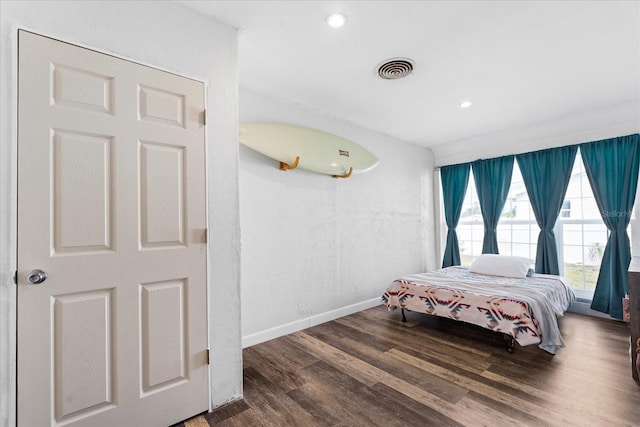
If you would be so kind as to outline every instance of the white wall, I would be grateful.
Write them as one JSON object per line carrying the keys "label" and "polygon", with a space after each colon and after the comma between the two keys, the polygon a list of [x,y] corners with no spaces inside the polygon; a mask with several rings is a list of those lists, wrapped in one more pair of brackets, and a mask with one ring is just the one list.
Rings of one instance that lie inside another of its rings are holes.
{"label": "white wall", "polygon": [[300,170],[280,171],[277,162],[243,146],[240,150],[240,191],[242,242],[242,324],[243,346],[248,346],[365,308],[380,304],[380,296],[392,280],[406,273],[423,271],[435,267],[433,207],[433,159],[431,151],[305,108],[298,104],[275,100],[240,87],[240,122],[282,122],[316,128],[347,138],[367,148],[380,159],[379,165],[371,171],[344,180]]}
{"label": "white wall", "polygon": [[239,289],[240,255],[237,128],[238,119],[237,80],[237,31],[172,2],[99,1],[37,2],[15,2],[2,0],[0,4],[0,240],[0,426],[15,425],[15,350],[15,288],[11,276],[16,264],[16,110],[16,32],[19,27],[124,57],[206,82],[208,89],[207,165],[208,175],[209,244],[210,334],[212,355],[211,382],[212,405],[216,406],[242,395],[242,373],[240,333],[240,293]]}
{"label": "white wall", "polygon": [[633,134],[640,132],[640,100],[637,100],[611,107],[604,107],[596,111],[583,112],[575,115],[557,118],[551,121],[533,124],[525,127],[515,128],[491,134],[474,136],[464,140],[432,147],[436,166],[447,165],[528,152],[554,147],[570,145]]}

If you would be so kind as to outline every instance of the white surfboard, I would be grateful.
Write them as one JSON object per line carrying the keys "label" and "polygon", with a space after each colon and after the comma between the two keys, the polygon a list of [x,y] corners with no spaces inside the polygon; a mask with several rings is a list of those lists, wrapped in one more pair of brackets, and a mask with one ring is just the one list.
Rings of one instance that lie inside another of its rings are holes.
{"label": "white surfboard", "polygon": [[240,125],[240,143],[262,154],[281,162],[280,167],[283,171],[297,167],[310,171],[342,178],[347,178],[353,173],[360,173],[370,170],[378,164],[378,158],[365,148],[354,142],[341,137],[320,130],[294,125],[279,123],[245,123]]}

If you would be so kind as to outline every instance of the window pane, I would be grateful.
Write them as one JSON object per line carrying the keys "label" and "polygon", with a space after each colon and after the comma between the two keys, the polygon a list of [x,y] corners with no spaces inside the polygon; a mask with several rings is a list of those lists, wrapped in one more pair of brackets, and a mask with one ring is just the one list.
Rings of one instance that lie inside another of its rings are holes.
{"label": "window pane", "polygon": [[456,233],[458,237],[460,249],[462,252],[462,242],[466,241],[471,240],[471,226],[466,224],[459,224],[457,228],[456,229]]}
{"label": "window pane", "polygon": [[475,182],[473,178],[473,174],[471,172],[469,175],[469,179],[466,193],[462,208],[460,222],[466,222],[477,221],[482,222],[482,218],[480,206],[478,200],[475,186]]}
{"label": "window pane", "polygon": [[[592,197],[588,198],[584,198],[582,202],[583,219],[601,219],[601,215],[596,203],[595,198]],[[591,194],[591,190],[589,187],[589,191]]]}
{"label": "window pane", "polygon": [[499,242],[498,245],[499,249],[499,253],[503,255],[513,255],[512,244],[511,242]]}
{"label": "window pane", "polygon": [[566,272],[566,268],[570,265],[574,267],[578,265],[583,265],[583,247],[580,245],[566,245],[566,243],[563,247],[563,254],[565,266],[565,274]]}
{"label": "window pane", "polygon": [[530,232],[531,224],[516,224],[512,226],[512,241],[519,243],[529,243],[531,238]]}
{"label": "window pane", "polygon": [[535,257],[536,246],[527,244],[515,244],[515,242],[512,246],[512,256],[518,256],[526,258],[534,259]]}
{"label": "window pane", "polygon": [[584,289],[584,272],[582,266],[578,266],[571,264],[565,264],[564,272],[564,276],[572,287],[573,289],[580,290]]}
{"label": "window pane", "polygon": [[564,218],[568,218],[570,217],[571,209],[571,199],[564,199],[563,203],[561,208],[560,217]]}
{"label": "window pane", "polygon": [[606,244],[599,243],[595,241],[593,244],[584,246],[584,260],[585,265],[591,266],[595,266],[599,267],[601,264],[602,258]]}
{"label": "window pane", "polygon": [[604,244],[600,247],[594,246],[588,247],[584,247],[584,256],[585,262],[584,269],[584,290],[594,291],[598,276],[602,254],[604,249]]}
{"label": "window pane", "polygon": [[506,242],[511,241],[511,227],[509,224],[499,223],[497,227],[497,238],[498,242]]}
{"label": "window pane", "polygon": [[540,229],[536,222],[535,226],[530,227],[530,233],[529,242],[530,242],[535,245],[536,247],[540,232]]}
{"label": "window pane", "polygon": [[563,228],[563,242],[565,246],[570,245],[582,245],[583,243],[582,228],[582,224],[565,224]]}

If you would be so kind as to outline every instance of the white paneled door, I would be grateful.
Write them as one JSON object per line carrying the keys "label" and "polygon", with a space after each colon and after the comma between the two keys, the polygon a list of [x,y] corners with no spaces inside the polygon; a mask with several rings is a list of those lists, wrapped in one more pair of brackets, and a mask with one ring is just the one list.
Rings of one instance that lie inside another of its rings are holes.
{"label": "white paneled door", "polygon": [[204,84],[192,80],[21,30],[19,34],[18,161],[18,356],[18,424],[25,427],[55,425],[138,426],[167,426],[208,409],[205,205]]}

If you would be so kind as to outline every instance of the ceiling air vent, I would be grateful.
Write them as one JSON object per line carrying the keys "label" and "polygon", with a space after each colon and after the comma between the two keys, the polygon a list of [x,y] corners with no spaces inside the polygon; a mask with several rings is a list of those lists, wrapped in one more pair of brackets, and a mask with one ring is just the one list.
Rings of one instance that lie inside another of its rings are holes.
{"label": "ceiling air vent", "polygon": [[377,69],[377,73],[380,78],[390,80],[403,78],[409,75],[413,71],[414,67],[414,62],[407,58],[395,58],[386,61],[379,65]]}

